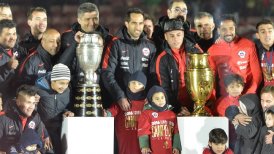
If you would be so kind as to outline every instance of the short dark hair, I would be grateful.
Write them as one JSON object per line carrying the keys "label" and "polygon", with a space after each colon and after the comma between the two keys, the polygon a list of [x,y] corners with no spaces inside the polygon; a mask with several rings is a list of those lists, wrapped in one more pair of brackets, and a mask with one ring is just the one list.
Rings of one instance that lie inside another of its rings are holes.
{"label": "short dark hair", "polygon": [[213,20],[214,20],[212,15],[210,13],[206,12],[198,12],[196,16],[195,14],[194,21],[198,19],[200,19],[204,17],[207,17]]}
{"label": "short dark hair", "polygon": [[0,98],[2,98],[2,93],[0,91]]}
{"label": "short dark hair", "polygon": [[187,3],[183,0],[171,0],[168,5],[168,9],[171,9],[174,3],[177,2],[182,2],[186,4]]}
{"label": "short dark hair", "polygon": [[35,96],[36,95],[38,90],[35,86],[27,85],[23,84],[25,85],[22,85],[18,88],[16,93],[16,97],[18,97],[18,95],[22,95]]}
{"label": "short dark hair", "polygon": [[268,24],[272,25],[273,28],[274,26],[274,25],[272,21],[268,19],[262,19],[261,21],[256,24],[256,30],[258,31],[259,26],[266,24]]}
{"label": "short dark hair", "polygon": [[220,27],[221,23],[224,21],[229,20],[233,21],[235,26],[236,26],[238,22],[237,23],[236,17],[232,14],[225,14],[221,16],[219,20],[218,27]]}
{"label": "short dark hair", "polygon": [[264,93],[271,93],[271,94],[274,98],[274,86],[270,85],[266,86],[264,86],[261,91],[260,94],[261,95]]}
{"label": "short dark hair", "polygon": [[217,144],[226,144],[228,140],[227,134],[226,133],[223,129],[219,128],[216,128],[212,129],[209,133],[209,142]]}
{"label": "short dark hair", "polygon": [[12,20],[6,19],[4,19],[0,21],[0,34],[1,34],[4,28],[12,28],[16,27],[15,21],[14,23]]}
{"label": "short dark hair", "polygon": [[0,3],[0,8],[7,7],[11,8],[9,7],[11,6],[7,3]]}
{"label": "short dark hair", "polygon": [[224,78],[224,83],[226,88],[227,87],[232,83],[235,82],[242,85],[244,88],[244,84],[245,84],[243,79],[240,75],[236,74],[228,74],[230,75],[226,75]]}
{"label": "short dark hair", "polygon": [[94,12],[95,11],[99,14],[98,8],[95,4],[88,2],[84,3],[82,3],[78,8],[77,12],[77,16],[79,17],[83,14],[89,12]]}
{"label": "short dark hair", "polygon": [[125,17],[125,21],[129,22],[130,20],[130,16],[132,13],[141,14],[144,18],[144,14],[143,10],[142,10],[139,8],[129,8],[127,12]]}
{"label": "short dark hair", "polygon": [[41,7],[33,7],[31,8],[30,8],[27,14],[28,21],[29,20],[33,19],[32,18],[33,11],[34,12],[45,12],[43,13],[47,14],[47,12],[45,8]]}
{"label": "short dark hair", "polygon": [[153,18],[148,14],[145,13],[144,16],[144,20],[151,20],[153,25],[155,24],[155,22]]}

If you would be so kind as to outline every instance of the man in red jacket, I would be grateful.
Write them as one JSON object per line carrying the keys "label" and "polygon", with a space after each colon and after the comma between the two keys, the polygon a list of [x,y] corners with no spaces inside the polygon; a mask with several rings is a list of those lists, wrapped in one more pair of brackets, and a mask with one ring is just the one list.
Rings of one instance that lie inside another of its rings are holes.
{"label": "man in red jacket", "polygon": [[249,93],[255,93],[262,79],[260,67],[256,53],[256,49],[254,43],[249,40],[245,38],[242,38],[236,35],[236,22],[234,17],[230,15],[225,15],[220,19],[220,23],[218,29],[220,36],[220,41],[212,46],[209,50],[209,59],[210,65],[216,77],[216,79],[219,83],[216,88],[217,88],[216,92],[221,92],[216,96],[225,96],[227,95],[224,84],[223,80],[226,75],[234,73],[239,75],[243,77],[245,84],[245,86],[242,94]]}

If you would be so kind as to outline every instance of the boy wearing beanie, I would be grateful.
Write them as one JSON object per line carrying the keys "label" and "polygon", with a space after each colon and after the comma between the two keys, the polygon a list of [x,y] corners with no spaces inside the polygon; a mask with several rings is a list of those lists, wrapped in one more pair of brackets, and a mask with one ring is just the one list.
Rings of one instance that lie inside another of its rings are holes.
{"label": "boy wearing beanie", "polygon": [[137,135],[137,121],[143,109],[144,105],[146,101],[145,86],[146,88],[147,79],[145,75],[142,71],[137,71],[137,72],[129,76],[128,80],[126,81],[125,81],[127,86],[126,93],[127,98],[130,103],[130,109],[127,111],[123,111],[117,103],[113,104],[106,112],[107,112],[108,116],[114,116],[115,118],[115,130],[117,138],[119,150],[119,154],[141,154],[141,152],[139,146]]}
{"label": "boy wearing beanie", "polygon": [[39,88],[38,93],[40,97],[40,101],[38,104],[38,112],[40,115],[43,122],[44,122],[52,141],[55,153],[61,153],[61,128],[63,117],[75,116],[73,115],[75,114],[68,110],[71,104],[70,97],[70,90],[68,87],[70,80],[70,69],[65,65],[60,63],[53,66],[52,72],[43,77],[39,78],[36,82],[36,86]]}
{"label": "boy wearing beanie", "polygon": [[141,114],[138,120],[138,134],[140,147],[142,154],[179,154],[181,147],[179,132],[177,124],[177,118],[174,112],[171,110],[171,106],[167,104],[167,97],[165,92],[163,88],[158,86],[153,86],[149,91],[147,95],[148,104],[145,105],[144,110]]}

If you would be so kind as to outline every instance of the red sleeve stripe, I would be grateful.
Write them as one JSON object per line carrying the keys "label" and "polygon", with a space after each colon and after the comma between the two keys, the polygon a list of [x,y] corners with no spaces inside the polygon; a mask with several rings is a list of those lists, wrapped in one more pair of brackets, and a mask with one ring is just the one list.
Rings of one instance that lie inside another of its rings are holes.
{"label": "red sleeve stripe", "polygon": [[166,53],[164,50],[157,58],[156,63],[156,67],[155,65],[156,69],[156,72],[157,78],[160,84],[161,86],[162,84],[162,83],[160,71],[160,61],[163,56],[167,54]]}
{"label": "red sleeve stripe", "polygon": [[26,63],[30,58],[32,56],[38,53],[37,52],[36,50],[34,51],[30,54],[28,56],[24,61],[20,67],[18,74],[18,76],[21,76],[22,73],[25,65]]}
{"label": "red sleeve stripe", "polygon": [[110,54],[111,50],[111,48],[113,45],[114,41],[118,39],[118,37],[113,37],[109,44],[107,46],[103,61],[102,68],[105,69],[108,67]]}

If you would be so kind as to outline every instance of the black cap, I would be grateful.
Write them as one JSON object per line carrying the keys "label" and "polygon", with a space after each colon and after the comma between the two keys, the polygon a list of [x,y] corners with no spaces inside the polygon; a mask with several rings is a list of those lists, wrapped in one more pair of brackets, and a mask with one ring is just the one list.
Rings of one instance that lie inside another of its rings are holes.
{"label": "black cap", "polygon": [[174,19],[170,19],[166,20],[165,24],[164,25],[164,32],[167,32],[175,30],[183,30],[184,32],[184,22],[183,24],[182,20],[176,18]]}

